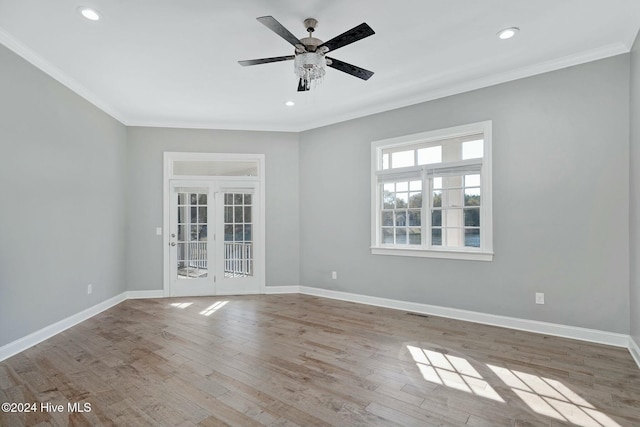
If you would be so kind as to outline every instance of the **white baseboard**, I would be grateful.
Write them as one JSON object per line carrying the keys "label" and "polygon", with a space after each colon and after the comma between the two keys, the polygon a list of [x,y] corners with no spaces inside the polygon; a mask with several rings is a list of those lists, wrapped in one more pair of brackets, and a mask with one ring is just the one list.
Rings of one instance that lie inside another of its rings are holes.
{"label": "white baseboard", "polygon": [[127,291],[125,292],[126,296],[126,299],[143,299],[164,298],[164,292],[161,288],[161,290],[147,290]]}
{"label": "white baseboard", "polygon": [[120,294],[57,322],[10,343],[0,347],[0,362],[37,344],[53,336],[106,310],[126,300],[127,298],[127,291]]}
{"label": "white baseboard", "polygon": [[629,351],[634,360],[639,368],[640,368],[640,347],[636,341],[634,340],[632,336],[630,336],[629,339],[629,343],[628,345]]}
{"label": "white baseboard", "polygon": [[297,286],[267,286],[266,285],[264,294],[285,294],[300,293],[300,286],[295,285]]}
{"label": "white baseboard", "polygon": [[619,347],[629,348],[629,335],[577,327],[531,320],[489,314],[452,308],[369,296],[311,287],[301,286],[300,293],[310,295],[395,309],[455,319],[490,325],[531,332],[609,345]]}
{"label": "white baseboard", "polygon": [[[628,348],[637,365],[640,369],[640,346],[628,335],[577,327],[490,314],[432,305],[356,294],[305,286],[266,286],[264,294],[287,294],[298,293],[370,305],[473,322],[519,330],[591,342],[620,347]],[[10,343],[0,347],[0,362],[41,342],[128,299],[161,298],[165,296],[163,290],[150,290],[146,291],[127,291]]]}

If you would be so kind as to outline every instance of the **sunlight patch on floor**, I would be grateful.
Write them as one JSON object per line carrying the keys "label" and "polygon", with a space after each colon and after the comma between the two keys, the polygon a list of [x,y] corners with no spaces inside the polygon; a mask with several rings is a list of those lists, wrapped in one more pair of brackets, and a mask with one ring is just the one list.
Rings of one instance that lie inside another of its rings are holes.
{"label": "sunlight patch on floor", "polygon": [[204,310],[200,312],[200,314],[205,316],[209,316],[224,306],[229,302],[227,301],[217,301],[217,302],[211,305]]}
{"label": "sunlight patch on floor", "polygon": [[486,365],[536,413],[584,427],[622,427],[606,415],[599,411],[592,405],[561,382],[527,373],[491,365]]}
{"label": "sunlight patch on floor", "polygon": [[179,303],[171,303],[170,305],[177,308],[184,309],[188,307],[194,303],[192,302],[185,302]]}
{"label": "sunlight patch on floor", "polygon": [[463,358],[417,347],[408,345],[407,348],[425,380],[431,382],[504,403],[504,401],[496,391],[490,386],[470,363]]}

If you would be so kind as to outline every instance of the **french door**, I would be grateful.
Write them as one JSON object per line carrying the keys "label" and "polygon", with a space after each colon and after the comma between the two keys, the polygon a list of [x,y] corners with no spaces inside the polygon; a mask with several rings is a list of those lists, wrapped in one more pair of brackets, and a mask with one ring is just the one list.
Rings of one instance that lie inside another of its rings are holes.
{"label": "french door", "polygon": [[220,179],[200,180],[188,180],[178,179],[169,181],[169,273],[170,277],[169,290],[170,296],[191,296],[259,293],[261,289],[260,269],[264,267],[258,263],[261,257],[256,256],[262,247],[259,216],[260,208],[259,186],[256,182],[226,181]]}

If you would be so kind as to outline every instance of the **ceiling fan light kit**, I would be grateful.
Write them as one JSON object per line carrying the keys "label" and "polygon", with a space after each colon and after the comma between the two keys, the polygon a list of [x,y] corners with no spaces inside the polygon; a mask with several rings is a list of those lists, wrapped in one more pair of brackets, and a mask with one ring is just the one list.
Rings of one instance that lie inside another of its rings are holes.
{"label": "ceiling fan light kit", "polygon": [[276,20],[271,16],[263,16],[256,19],[295,47],[294,55],[238,61],[241,66],[249,66],[294,59],[294,73],[299,78],[297,91],[310,91],[311,83],[315,86],[322,82],[328,66],[367,81],[374,73],[368,70],[325,56],[326,53],[355,42],[376,33],[372,29],[365,22],[326,42],[312,36],[318,23],[315,18],[308,18],[303,22],[309,36],[301,39],[297,38]]}
{"label": "ceiling fan light kit", "polygon": [[325,74],[325,68],[327,65],[327,60],[323,54],[314,52],[305,52],[296,55],[294,61],[294,72],[299,78],[301,80],[300,85],[304,82],[307,86],[312,80],[317,85],[322,82],[322,80]]}

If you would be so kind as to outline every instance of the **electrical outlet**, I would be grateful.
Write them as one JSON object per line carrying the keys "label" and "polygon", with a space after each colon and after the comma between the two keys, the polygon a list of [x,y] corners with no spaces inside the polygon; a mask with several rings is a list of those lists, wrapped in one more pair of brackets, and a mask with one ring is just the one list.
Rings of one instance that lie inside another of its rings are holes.
{"label": "electrical outlet", "polygon": [[157,236],[161,236],[162,234],[162,228],[160,227],[156,227],[156,234]]}
{"label": "electrical outlet", "polygon": [[535,296],[535,300],[536,304],[545,304],[545,297],[544,293],[536,293]]}
{"label": "electrical outlet", "polygon": [[92,294],[92,284],[88,284],[87,287],[87,294]]}
{"label": "electrical outlet", "polygon": [[335,280],[337,279],[337,273],[336,271],[332,271],[332,279]]}

